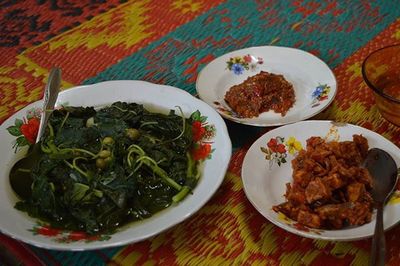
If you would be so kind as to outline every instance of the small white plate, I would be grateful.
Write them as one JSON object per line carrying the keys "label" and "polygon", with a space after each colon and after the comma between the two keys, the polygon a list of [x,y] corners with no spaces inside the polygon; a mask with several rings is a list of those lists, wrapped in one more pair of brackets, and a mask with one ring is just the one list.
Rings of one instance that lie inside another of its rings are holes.
{"label": "small white plate", "polygon": [[[304,148],[306,145],[306,140],[312,136],[319,136],[328,140],[352,140],[352,134],[362,134],[368,141],[370,149],[376,147],[385,150],[393,157],[396,162],[397,166],[400,166],[400,149],[388,140],[376,133],[358,126],[343,123],[339,124],[329,121],[304,121],[277,128],[268,132],[261,137],[251,146],[246,155],[243,163],[242,172],[242,179],[246,196],[252,204],[263,216],[276,225],[292,233],[305,237],[317,239],[332,240],[355,240],[369,237],[373,235],[375,224],[375,212],[370,223],[355,227],[347,228],[339,230],[325,230],[313,229],[298,225],[296,222],[272,210],[272,207],[285,201],[284,195],[286,191],[286,183],[292,182],[292,169],[291,162],[295,155],[292,155],[288,152],[289,148],[286,142],[292,137],[301,143]],[[396,191],[387,205],[384,210],[384,228],[387,229],[395,225],[400,219],[400,193]],[[284,138],[283,143],[286,151],[282,154],[275,153],[271,156],[280,155],[274,160],[266,160],[266,154],[261,151],[261,147],[267,147],[267,143],[272,139],[276,139],[278,137]]]}
{"label": "small white plate", "polygon": [[[264,46],[260,47],[255,47],[234,51],[221,56],[215,59],[202,69],[198,76],[196,83],[196,88],[200,98],[214,108],[224,117],[235,122],[256,126],[275,126],[297,122],[313,116],[325,109],[332,101],[336,93],[336,80],[334,75],[330,68],[322,61],[314,55],[298,49],[285,47],[271,46]],[[286,115],[282,117],[281,114],[270,111],[262,113],[257,117],[251,118],[240,118],[227,104],[224,99],[225,93],[234,85],[240,84],[246,79],[259,73],[261,71],[265,71],[277,74],[281,74],[293,85],[296,99],[295,103],[289,110]]]}
{"label": "small white plate", "polygon": [[109,81],[91,85],[78,87],[61,92],[57,101],[56,106],[67,104],[71,106],[104,106],[119,101],[142,103],[145,107],[158,110],[164,110],[175,109],[178,105],[187,117],[198,109],[207,119],[208,123],[214,125],[216,130],[212,145],[214,151],[211,159],[205,161],[202,177],[192,194],[179,203],[166,209],[150,218],[142,221],[132,223],[119,229],[115,234],[92,237],[76,232],[60,231],[41,226],[36,219],[31,218],[25,213],[14,209],[14,205],[18,200],[9,183],[9,172],[14,163],[21,157],[21,152],[15,154],[12,146],[15,138],[8,133],[6,128],[14,124],[16,118],[21,119],[26,116],[27,112],[42,105],[41,101],[36,102],[24,108],[5,121],[0,127],[0,171],[1,175],[0,184],[0,232],[22,241],[43,248],[62,250],[85,250],[112,247],[140,241],[155,235],[185,220],[201,208],[211,197],[223,181],[231,155],[231,144],[225,123],[219,114],[208,105],[182,90],[171,86],[159,85],[141,81]]}

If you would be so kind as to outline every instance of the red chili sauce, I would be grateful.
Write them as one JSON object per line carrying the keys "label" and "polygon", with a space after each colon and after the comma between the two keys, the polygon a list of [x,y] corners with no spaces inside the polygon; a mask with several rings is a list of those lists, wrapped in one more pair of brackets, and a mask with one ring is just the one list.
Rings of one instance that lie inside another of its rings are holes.
{"label": "red chili sauce", "polygon": [[232,110],[238,114],[241,117],[247,118],[256,117],[261,113],[271,110],[284,116],[285,116],[287,112],[293,105],[295,101],[295,95],[293,85],[289,82],[281,75],[261,71],[260,73],[250,77],[240,84],[232,86],[225,95],[225,100]]}

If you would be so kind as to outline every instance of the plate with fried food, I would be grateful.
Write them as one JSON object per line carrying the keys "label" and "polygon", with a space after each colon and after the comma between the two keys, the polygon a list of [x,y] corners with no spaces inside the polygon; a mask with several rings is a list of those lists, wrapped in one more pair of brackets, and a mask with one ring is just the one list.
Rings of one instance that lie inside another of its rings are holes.
{"label": "plate with fried food", "polygon": [[312,117],[325,109],[335,97],[337,84],[333,73],[327,64],[317,57],[305,51],[293,48],[274,46],[259,46],[233,51],[216,58],[203,68],[199,74],[196,83],[196,87],[199,97],[214,108],[225,118],[239,123],[256,126],[277,126],[297,122]]}
{"label": "plate with fried food", "polygon": [[[321,121],[311,120],[294,123],[277,128],[268,132],[255,141],[246,154],[242,169],[242,178],[245,194],[254,207],[266,218],[271,222],[289,232],[308,238],[341,241],[356,240],[371,237],[374,231],[376,214],[372,198],[372,189],[374,185],[368,170],[362,166],[369,149],[378,148],[385,150],[393,157],[400,170],[400,148],[382,136],[370,130],[354,125],[329,121]],[[384,213],[384,227],[386,231],[400,221],[400,192],[398,184],[385,206]]]}

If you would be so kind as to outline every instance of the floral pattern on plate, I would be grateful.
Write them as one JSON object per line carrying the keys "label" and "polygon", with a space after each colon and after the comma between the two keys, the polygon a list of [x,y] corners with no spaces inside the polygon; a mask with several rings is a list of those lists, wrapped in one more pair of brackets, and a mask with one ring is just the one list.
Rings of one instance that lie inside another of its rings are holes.
{"label": "floral pattern on plate", "polygon": [[319,106],[321,102],[328,99],[328,96],[331,89],[331,87],[326,84],[321,84],[316,87],[311,96],[312,96],[312,103],[311,101],[312,108]]}
{"label": "floral pattern on plate", "polygon": [[208,123],[206,116],[202,116],[200,112],[196,111],[196,112],[192,113],[191,118],[194,120],[192,124],[192,131],[193,139],[195,143],[192,153],[194,160],[210,159],[211,155],[214,150],[211,148],[212,144],[211,140],[215,137],[216,131],[215,126]]}
{"label": "floral pattern on plate", "polygon": [[108,240],[112,237],[106,234],[92,235],[86,234],[85,232],[75,231],[71,231],[54,228],[48,225],[42,224],[36,224],[32,229],[28,229],[35,235],[39,235],[51,238],[55,241],[61,243],[69,243],[79,241],[83,241],[87,243],[94,241],[104,241]]}
{"label": "floral pattern on plate", "polygon": [[247,54],[243,56],[237,56],[229,58],[229,61],[226,62],[228,70],[233,71],[234,74],[238,75],[242,74],[245,70],[249,70],[253,71],[256,70],[256,69],[259,64],[263,64],[263,59],[260,57],[256,57],[249,54]]}
{"label": "floral pattern on plate", "polygon": [[[15,151],[24,146],[29,146],[35,143],[39,129],[41,116],[43,111],[42,108],[37,107],[30,109],[26,112],[26,116],[21,119],[15,119],[14,125],[8,127],[7,130],[11,135],[17,137],[12,147],[15,148]],[[67,101],[66,103],[61,104],[61,108],[68,105]]]}
{"label": "floral pattern on plate", "polygon": [[302,144],[295,137],[291,136],[285,142],[285,137],[278,136],[270,139],[267,143],[267,147],[260,147],[261,151],[266,154],[265,159],[269,161],[269,167],[271,168],[275,162],[279,166],[287,162],[286,157],[287,159],[288,154],[295,155],[299,151],[303,149]]}
{"label": "floral pattern on plate", "polygon": [[24,146],[28,146],[32,144],[36,141],[37,134],[39,129],[40,119],[42,111],[40,108],[33,108],[27,112],[26,116],[21,119],[16,119],[13,126],[8,127],[7,130],[10,134],[16,137],[15,143],[12,145],[15,150]]}

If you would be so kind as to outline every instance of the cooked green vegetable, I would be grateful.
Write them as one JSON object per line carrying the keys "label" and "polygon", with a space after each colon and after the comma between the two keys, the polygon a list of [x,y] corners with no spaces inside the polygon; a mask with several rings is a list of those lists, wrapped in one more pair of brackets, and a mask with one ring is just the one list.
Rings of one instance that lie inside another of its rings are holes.
{"label": "cooked green vegetable", "polygon": [[133,103],[116,102],[110,106],[99,110],[89,107],[65,107],[52,113],[46,134],[41,141],[41,152],[39,162],[31,172],[33,178],[32,197],[27,200],[18,202],[16,208],[48,222],[53,226],[74,230],[83,230],[90,234],[107,231],[112,231],[117,227],[130,221],[143,219],[185,198],[197,184],[199,176],[199,155],[193,155],[193,151],[199,146],[199,134],[204,134],[204,129],[199,133],[193,130],[194,121],[197,125],[204,123],[204,119],[197,111],[189,118],[178,115],[172,110],[167,114],[154,113],[147,110],[141,105]]}

